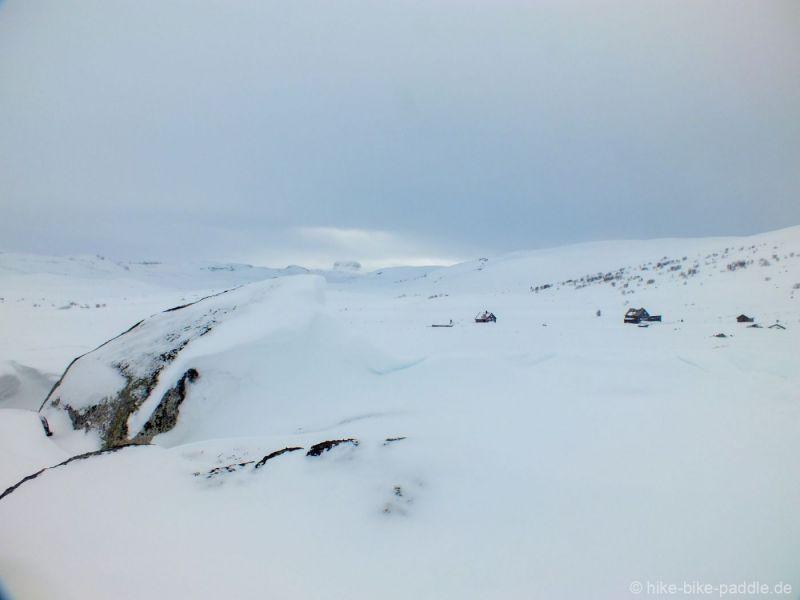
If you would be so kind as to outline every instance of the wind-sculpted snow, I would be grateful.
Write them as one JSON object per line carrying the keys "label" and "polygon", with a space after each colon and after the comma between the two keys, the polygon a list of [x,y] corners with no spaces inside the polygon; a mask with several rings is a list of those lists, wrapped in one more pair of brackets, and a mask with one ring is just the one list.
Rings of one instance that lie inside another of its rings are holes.
{"label": "wind-sculpted snow", "polygon": [[35,411],[40,406],[42,398],[52,389],[54,378],[43,373],[37,369],[11,361],[0,362],[0,409],[7,408],[22,408]]}
{"label": "wind-sculpted snow", "polygon": [[[365,381],[419,364],[420,360],[396,361],[352,338],[342,326],[325,313],[322,295],[323,280],[316,276],[299,276],[248,285],[154,315],[73,362],[47,398],[42,411],[54,428],[57,440],[72,429],[96,435],[102,448],[131,443],[148,443],[157,435],[162,445],[212,437],[285,430],[309,425],[308,412],[319,422],[338,416],[346,393],[354,411],[370,408],[362,391]],[[360,382],[349,387],[329,386],[331,380]],[[296,397],[309,398],[305,405],[296,403]]]}
{"label": "wind-sculpted snow", "polygon": [[45,415],[58,411],[66,411],[74,428],[97,432],[106,448],[130,442],[127,420],[131,413],[137,410],[156,387],[161,373],[191,341],[208,333],[227,315],[235,309],[235,305],[208,300],[208,304],[201,302],[196,310],[169,311],[138,323],[129,330],[90,353],[79,358],[71,365],[45,401],[44,410]]}
{"label": "wind-sculpted snow", "polygon": [[[313,276],[254,284],[218,294],[193,303],[166,310],[138,323],[125,332],[75,360],[68,368],[45,401],[42,412],[57,426],[64,426],[66,414],[73,429],[96,433],[103,447],[111,447],[132,442],[148,443],[154,435],[171,430],[177,422],[180,409],[189,389],[203,375],[191,362],[201,358],[204,353],[216,353],[280,329],[297,317],[297,311],[310,320],[315,304],[319,302],[320,280]],[[199,345],[200,340],[222,325],[228,327],[210,343]],[[286,317],[286,307],[293,304],[294,319]],[[243,314],[245,321],[244,326],[235,322]],[[231,330],[245,335],[231,334]]]}

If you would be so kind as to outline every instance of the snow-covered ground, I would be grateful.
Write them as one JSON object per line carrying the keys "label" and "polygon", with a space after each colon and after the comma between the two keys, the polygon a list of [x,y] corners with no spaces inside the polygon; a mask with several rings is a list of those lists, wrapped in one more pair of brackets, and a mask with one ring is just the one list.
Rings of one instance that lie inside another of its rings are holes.
{"label": "snow-covered ground", "polygon": [[[718,587],[752,581],[800,590],[800,226],[753,237],[594,243],[480,259],[448,268],[397,268],[367,274],[264,269],[242,265],[122,264],[98,257],[67,259],[0,254],[0,492],[41,470],[103,445],[95,431],[73,431],[64,404],[80,410],[116,392],[124,383],[112,366],[126,359],[145,369],[183,334],[188,343],[180,347],[126,423],[131,438],[145,427],[163,395],[190,367],[200,374],[188,387],[175,427],[154,437],[151,445],[126,447],[47,469],[0,498],[0,577],[12,599],[197,598],[634,598],[635,582],[677,584],[698,582]],[[143,325],[74,363],[53,395],[63,401],[44,409],[55,435],[47,438],[35,412],[71,361],[144,320]],[[645,328],[621,323],[624,310],[641,305],[664,319]],[[472,318],[485,308],[497,314],[497,324],[475,324]],[[160,312],[232,288],[236,289],[171,313]],[[307,453],[316,443],[351,439],[326,451]],[[761,329],[735,322],[740,312],[754,317]],[[292,450],[255,465],[276,450]]]}

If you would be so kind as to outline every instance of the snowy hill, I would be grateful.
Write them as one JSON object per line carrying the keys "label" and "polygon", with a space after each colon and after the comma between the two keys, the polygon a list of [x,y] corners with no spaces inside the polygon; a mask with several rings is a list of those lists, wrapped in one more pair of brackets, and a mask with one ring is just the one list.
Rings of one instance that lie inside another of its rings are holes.
{"label": "snowy hill", "polygon": [[228,286],[282,276],[309,272],[301,267],[292,266],[281,269],[272,269],[243,264],[221,263],[165,263],[158,261],[145,261],[133,262],[115,261],[99,255],[88,256],[57,257],[7,253],[0,253],[0,272],[4,275],[56,275],[79,279],[125,279],[178,288],[194,289]]}
{"label": "snowy hill", "polygon": [[[633,581],[784,582],[800,592],[797,566],[800,434],[800,227],[744,238],[593,243],[479,259],[451,267],[390,269],[364,274],[324,273],[275,278],[275,272],[225,271],[224,278],[194,269],[164,277],[97,267],[93,259],[76,271],[1,254],[3,340],[0,377],[0,402],[43,402],[41,372],[59,380],[42,410],[54,435],[47,437],[34,411],[0,410],[0,494],[0,540],[0,576],[14,598],[143,598],[625,598]],[[664,319],[645,328],[622,323],[624,310],[641,305]],[[475,324],[472,317],[486,308],[498,315],[497,324]],[[76,301],[70,310],[38,297]],[[759,328],[735,321],[740,312],[753,317]]]}

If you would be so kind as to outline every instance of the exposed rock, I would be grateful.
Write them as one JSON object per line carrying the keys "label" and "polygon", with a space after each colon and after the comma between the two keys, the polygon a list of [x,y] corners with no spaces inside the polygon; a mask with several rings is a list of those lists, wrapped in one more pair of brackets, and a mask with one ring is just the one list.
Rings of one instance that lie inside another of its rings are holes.
{"label": "exposed rock", "polygon": [[49,424],[47,420],[44,416],[40,415],[40,420],[43,428],[47,437],[51,437],[53,435],[51,430],[50,429]]}
{"label": "exposed rock", "polygon": [[315,457],[319,456],[323,453],[330,450],[335,447],[342,444],[347,443],[357,446],[359,445],[359,441],[352,438],[346,438],[348,439],[331,440],[318,443],[312,446],[307,453],[306,456],[310,456]]}
{"label": "exposed rock", "polygon": [[225,473],[230,473],[235,472],[248,465],[255,463],[252,460],[239,463],[235,463],[214,468],[205,473],[195,472],[193,476],[205,475],[206,479],[210,479],[218,475]]}
{"label": "exposed rock", "polygon": [[386,438],[383,444],[385,446],[390,444],[391,443],[404,440],[407,438],[403,436],[404,437],[396,437]]}
{"label": "exposed rock", "polygon": [[74,456],[66,460],[51,467],[47,467],[22,479],[16,484],[6,489],[0,496],[0,500],[9,495],[25,483],[36,478],[46,471],[67,465],[72,462],[118,451],[124,448],[134,446],[141,446],[144,444],[126,444],[117,446],[113,448],[103,449]]}
{"label": "exposed rock", "polygon": [[[284,454],[304,449],[303,447],[286,447],[270,453],[266,455],[260,460],[257,463],[253,460],[229,464],[214,468],[206,472],[195,472],[194,475],[198,477],[202,475],[208,480],[218,475],[236,472],[249,465],[254,464],[253,469],[255,470],[261,468],[269,461]],[[306,456],[318,456],[334,447],[343,443],[350,443],[356,446],[360,445],[357,439],[351,439],[331,440],[319,443],[312,446]]]}
{"label": "exposed rock", "polygon": [[140,432],[133,440],[138,443],[149,443],[155,435],[169,431],[176,425],[179,413],[180,407],[186,396],[187,383],[194,382],[199,376],[198,370],[190,367],[178,381],[176,385],[165,393],[158,406]]}
{"label": "exposed rock", "polygon": [[[238,287],[228,289],[221,292],[204,297],[198,300],[181,305],[176,306],[165,310],[162,312],[167,313],[177,311],[188,307],[196,304],[205,300],[223,295],[241,287],[242,286],[236,286]],[[211,270],[211,268],[208,269]]]}
{"label": "exposed rock", "polygon": [[266,462],[272,459],[285,453],[291,452],[304,449],[301,447],[287,447],[280,450],[275,451],[265,456],[257,463],[256,463],[254,468],[257,469],[261,467],[266,464]]}

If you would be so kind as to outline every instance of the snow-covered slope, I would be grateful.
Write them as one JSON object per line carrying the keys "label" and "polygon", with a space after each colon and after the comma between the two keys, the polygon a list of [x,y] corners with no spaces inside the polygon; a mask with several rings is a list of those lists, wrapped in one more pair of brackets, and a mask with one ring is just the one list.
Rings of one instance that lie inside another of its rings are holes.
{"label": "snow-covered slope", "polygon": [[[69,345],[71,319],[98,323],[93,348],[144,318],[144,323],[72,364],[44,410],[55,433],[48,439],[32,413],[0,410],[5,483],[102,444],[96,433],[75,432],[65,405],[79,411],[115,396],[129,383],[122,371],[153,381],[125,415],[126,439],[135,439],[190,369],[173,423],[154,432],[152,444],[86,457],[44,471],[0,498],[0,575],[15,598],[285,598],[627,598],[634,582],[731,584],[755,580],[800,591],[797,549],[800,542],[800,392],[800,227],[747,238],[597,243],[507,255],[439,269],[394,269],[345,278],[308,275],[255,282],[170,313],[161,311],[209,293],[208,281],[179,290],[150,281],[129,297],[123,283],[112,284],[107,308],[61,310],[7,301],[0,309],[28,331],[49,314],[50,343]],[[26,349],[24,336],[18,336],[26,361],[8,343],[4,356],[44,371],[52,356]],[[644,306],[664,319],[645,328],[621,323],[630,306]],[[486,308],[498,315],[497,324],[475,324],[472,316]],[[734,320],[740,312],[754,317],[760,329]],[[58,275],[28,274],[53,283]],[[88,277],[73,280],[91,290]]]}

